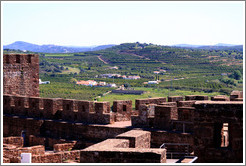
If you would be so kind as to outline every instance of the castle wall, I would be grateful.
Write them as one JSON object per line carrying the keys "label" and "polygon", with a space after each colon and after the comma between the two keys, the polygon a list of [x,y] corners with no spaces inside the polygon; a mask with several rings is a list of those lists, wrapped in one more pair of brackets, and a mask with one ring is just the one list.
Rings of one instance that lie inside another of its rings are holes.
{"label": "castle wall", "polygon": [[[225,101],[215,102],[212,101],[208,102],[196,102],[195,107],[196,109],[194,117],[194,141],[195,155],[198,156],[198,162],[207,162],[234,163],[243,162],[243,102],[237,102]],[[228,124],[229,139],[229,147],[223,147],[221,146],[223,138],[222,129],[224,124]]]}
{"label": "castle wall", "polygon": [[131,117],[132,109],[132,101],[130,100],[124,100],[126,101],[120,100],[115,100],[117,101],[113,101],[113,110],[112,110],[116,115],[116,120],[115,118],[116,123],[118,121],[129,121]]}
{"label": "castle wall", "polygon": [[3,138],[3,144],[8,144],[15,145],[17,147],[23,147],[23,137],[7,137]]}
{"label": "castle wall", "polygon": [[243,91],[238,91],[234,90],[236,91],[232,91],[230,95],[230,101],[243,101]]}
{"label": "castle wall", "polygon": [[4,54],[3,57],[3,94],[21,95],[25,96],[29,96],[38,97],[39,95],[39,56],[35,54]]}
{"label": "castle wall", "polygon": [[33,146],[27,147],[17,147],[11,144],[4,144],[3,153],[3,158],[4,158],[3,162],[6,163],[21,163],[21,156],[20,158],[21,153],[30,153],[32,154],[32,158],[31,159],[32,163],[63,163],[67,160],[79,160],[80,156],[80,151],[78,150],[66,151],[62,151],[51,153],[45,152],[45,147],[42,145]]}
{"label": "castle wall", "polygon": [[183,101],[183,97],[181,96],[168,96],[168,102],[174,102]]}
{"label": "castle wall", "polygon": [[190,145],[190,152],[194,151],[193,150],[194,142],[193,134],[189,133],[171,132],[161,130],[157,131],[153,130],[149,130],[151,133],[151,147],[154,148],[158,148],[164,143],[185,143]]}
{"label": "castle wall", "polygon": [[130,130],[130,131],[123,133],[117,136],[116,137],[116,138],[121,139],[128,139],[129,141],[129,147],[132,148],[150,148],[150,144],[151,134],[149,131],[133,130]]}
{"label": "castle wall", "polygon": [[[113,127],[108,127],[104,125],[88,125],[80,123],[76,123],[63,121],[51,120],[41,120],[30,118],[15,116],[7,116],[3,115],[3,130],[4,128],[3,137],[16,136],[20,136],[22,131],[25,130],[26,132],[26,140],[30,142],[28,137],[31,135],[43,137],[57,138],[61,139],[76,140],[82,140],[101,141],[108,138],[112,138],[119,134],[120,134],[130,129],[125,128]],[[38,142],[43,140],[41,138]]]}
{"label": "castle wall", "polygon": [[173,106],[157,105],[155,108],[154,126],[154,128],[169,130],[171,130],[171,121],[173,120],[177,120],[178,118],[178,116],[177,107]]}
{"label": "castle wall", "polygon": [[150,163],[166,163],[166,149],[153,148],[149,148],[150,142],[150,132],[146,131],[136,130],[132,130],[125,133],[119,135],[114,139],[108,139],[104,141],[89,147],[85,149],[80,151],[80,163],[86,162],[93,163],[141,163],[145,162]]}
{"label": "castle wall", "polygon": [[139,110],[139,106],[143,104],[148,104],[146,105],[151,104],[160,104],[164,102],[166,102],[166,98],[162,97],[158,97],[160,98],[155,98],[141,99],[136,99],[135,102],[135,110]]}
{"label": "castle wall", "polygon": [[208,96],[204,95],[189,95],[185,96],[185,98],[186,101],[193,100],[209,100]]}
{"label": "castle wall", "polygon": [[32,118],[39,118],[55,120],[62,120],[67,121],[84,123],[99,124],[109,124],[114,123],[115,119],[115,114],[110,111],[110,102],[99,102],[83,101],[70,99],[50,98],[28,97],[24,96],[20,96],[4,95],[4,107],[3,105],[4,114],[10,114],[20,116],[24,116]]}
{"label": "castle wall", "polygon": [[214,101],[230,101],[230,98],[224,95],[219,95],[211,97],[211,100]]}

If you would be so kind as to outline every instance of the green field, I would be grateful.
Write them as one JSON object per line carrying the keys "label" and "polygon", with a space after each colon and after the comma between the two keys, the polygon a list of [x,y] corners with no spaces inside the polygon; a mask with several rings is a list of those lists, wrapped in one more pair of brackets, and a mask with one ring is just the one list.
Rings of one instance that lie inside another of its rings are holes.
{"label": "green field", "polygon": [[50,53],[51,54],[47,53],[46,52],[45,57],[63,57],[72,56],[75,54],[69,54],[63,53],[65,54],[58,53],[60,54]]}
{"label": "green field", "polygon": [[93,101],[95,98],[96,97],[111,90],[112,90],[112,88],[106,87],[90,87],[68,83],[64,83],[51,81],[51,84],[41,84],[40,87],[40,97],[57,98],[71,99],[84,100],[88,100]]}
{"label": "green field", "polygon": [[[109,101],[130,99],[134,101],[136,98],[163,97],[174,95],[202,94],[212,96],[220,94],[229,96],[232,90],[243,90],[243,52],[239,49],[227,49],[215,50],[179,48],[149,44],[133,43],[125,43],[106,49],[97,51],[69,54],[40,54],[40,78],[44,81],[51,81],[51,85],[40,85],[41,97],[54,97],[71,98],[83,100],[93,100],[98,96],[110,90],[106,88],[79,87],[75,84],[71,84],[71,79],[76,80],[88,80],[103,81],[109,83],[114,83],[119,86],[123,85],[126,87],[133,87],[138,90],[143,90],[148,92],[140,96],[132,95],[126,95],[110,94],[98,99],[101,101]],[[128,76],[137,75],[142,78],[138,80],[127,80],[120,78],[103,78],[101,74],[119,74]],[[162,81],[157,85],[143,84],[146,82],[156,80]],[[98,59],[98,55],[109,64],[104,63]],[[154,75],[154,71],[161,71],[166,71]],[[117,66],[119,69],[110,69],[110,67]]]}
{"label": "green field", "polygon": [[113,94],[111,93],[98,99],[98,101],[108,101],[111,103],[111,107],[112,105],[114,100],[132,100],[133,104],[133,108],[135,109],[135,99],[140,99],[157,97],[161,97],[176,96],[194,95],[206,95],[210,97],[213,96],[219,95],[221,93],[215,92],[211,93],[207,93],[195,91],[188,91],[176,90],[162,89],[144,88],[140,88],[136,87],[135,90],[142,90],[147,92],[141,95],[135,95],[117,94]]}
{"label": "green field", "polygon": [[64,68],[68,68],[68,70],[62,70],[62,74],[67,74],[74,73],[78,73],[81,71],[77,68],[70,67],[68,66],[64,66]]}

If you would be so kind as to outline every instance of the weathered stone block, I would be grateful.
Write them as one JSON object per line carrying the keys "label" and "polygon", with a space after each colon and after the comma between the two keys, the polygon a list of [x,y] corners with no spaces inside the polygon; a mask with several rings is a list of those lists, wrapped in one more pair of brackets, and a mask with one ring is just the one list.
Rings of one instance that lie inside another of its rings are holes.
{"label": "weathered stone block", "polygon": [[[194,125],[194,138],[195,148],[194,152],[198,157],[199,162],[242,162],[243,158],[242,154],[243,148],[242,144],[243,142],[243,127],[242,129],[243,120],[242,116],[243,110],[243,102],[229,101],[210,101],[198,102],[198,100],[195,104]],[[228,125],[228,129],[229,137],[223,138],[226,134],[224,132],[224,125],[226,124]],[[223,144],[222,140],[229,140],[229,147],[221,147]],[[238,139],[238,142],[234,141]]]}
{"label": "weathered stone block", "polygon": [[132,101],[130,100],[122,101],[124,100],[116,100],[118,101],[114,101],[113,104],[113,110],[111,110],[117,114],[115,114],[116,116],[116,121],[129,121],[131,116],[132,108]]}
{"label": "weathered stone block", "polygon": [[4,144],[8,144],[15,145],[17,147],[23,147],[23,137],[5,137],[4,136],[3,141]]}
{"label": "weathered stone block", "polygon": [[181,107],[179,108],[178,109],[178,120],[183,121],[193,122],[194,118],[194,114],[195,108],[193,107]]}
{"label": "weathered stone block", "polygon": [[62,118],[63,120],[74,121],[75,121],[75,112],[79,112],[76,110],[77,102],[78,101],[71,99],[63,99],[63,103]]}
{"label": "weathered stone block", "polygon": [[172,129],[171,128],[171,120],[176,120],[178,119],[178,115],[177,108],[178,107],[166,106],[159,105],[155,107],[155,112],[154,123],[154,127],[157,128],[168,130]]}
{"label": "weathered stone block", "polygon": [[116,138],[123,139],[127,139],[131,142],[130,143],[129,147],[132,148],[150,148],[150,136],[151,136],[150,132],[146,131],[136,130],[131,130],[129,131],[124,133],[117,136],[116,137]]}
{"label": "weathered stone block", "polygon": [[211,97],[211,100],[214,101],[230,101],[230,98],[224,95],[219,95]]}
{"label": "weathered stone block", "polygon": [[108,113],[110,109],[110,103],[108,102],[95,102],[95,110],[96,114],[99,114]]}
{"label": "weathered stone block", "polygon": [[177,104],[178,107],[193,107],[193,106],[195,103],[196,102],[191,100],[189,101],[178,101]]}
{"label": "weathered stone block", "polygon": [[93,102],[89,101],[78,101],[78,106],[77,121],[82,122],[88,122],[89,120],[89,114],[90,112],[94,112],[94,109]]}
{"label": "weathered stone block", "polygon": [[172,102],[183,101],[183,97],[181,96],[168,96],[168,102]]}
{"label": "weathered stone block", "polygon": [[3,97],[3,112],[9,114],[11,114],[13,110],[12,111],[14,104],[14,100],[12,95],[4,94]]}
{"label": "weathered stone block", "polygon": [[235,101],[236,98],[243,98],[243,91],[238,91],[234,90],[236,91],[232,91],[230,95],[230,99],[231,101]]}

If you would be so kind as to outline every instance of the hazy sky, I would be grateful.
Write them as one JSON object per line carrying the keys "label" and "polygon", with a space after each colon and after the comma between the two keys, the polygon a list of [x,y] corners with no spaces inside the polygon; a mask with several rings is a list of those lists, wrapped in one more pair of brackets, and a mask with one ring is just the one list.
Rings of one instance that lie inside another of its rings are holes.
{"label": "hazy sky", "polygon": [[163,45],[182,44],[215,44],[219,43],[242,44],[245,42],[245,16],[244,2],[166,2],[168,1],[158,2],[145,1],[139,2],[131,2],[127,1],[123,2],[109,2],[54,2],[50,3],[46,2],[1,2],[2,12],[2,17],[1,21],[2,29],[2,41],[4,45],[12,43],[16,41],[24,41],[36,44],[47,44],[66,45],[85,46],[107,44],[118,44],[126,42],[143,42]]}

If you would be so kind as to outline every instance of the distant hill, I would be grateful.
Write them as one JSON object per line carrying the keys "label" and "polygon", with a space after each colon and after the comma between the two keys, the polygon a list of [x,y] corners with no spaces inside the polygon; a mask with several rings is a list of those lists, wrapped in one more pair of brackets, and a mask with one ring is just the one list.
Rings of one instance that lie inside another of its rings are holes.
{"label": "distant hill", "polygon": [[199,49],[216,50],[234,50],[243,51],[243,45],[237,45],[225,46],[215,45],[213,46],[205,46],[197,47]]}
{"label": "distant hill", "polygon": [[105,49],[113,46],[115,45],[104,45],[87,47],[80,46],[82,47],[72,46],[67,46],[49,45],[39,45],[26,42],[21,41],[17,41],[13,43],[8,45],[4,45],[3,48],[4,49],[9,49],[22,50],[35,52],[50,53],[72,53],[81,52],[92,51],[96,51],[101,49]]}
{"label": "distant hill", "polygon": [[173,45],[171,46],[178,47],[182,47],[195,48],[200,47],[205,45],[197,45],[183,44],[175,44],[177,45]]}
{"label": "distant hill", "polygon": [[227,44],[223,43],[219,43],[213,46],[226,46],[228,47],[233,46],[237,46],[234,44]]}
{"label": "distant hill", "polygon": [[195,45],[185,44],[181,44],[173,45],[173,47],[188,48],[206,49],[209,50],[234,50],[243,51],[243,45],[226,44],[223,43],[219,43],[215,45]]}

